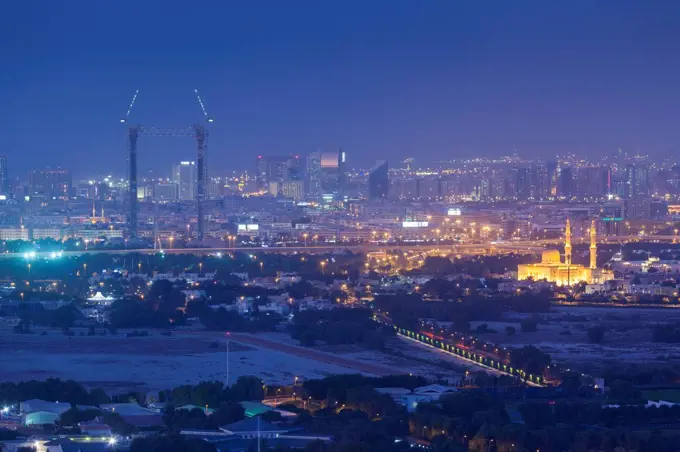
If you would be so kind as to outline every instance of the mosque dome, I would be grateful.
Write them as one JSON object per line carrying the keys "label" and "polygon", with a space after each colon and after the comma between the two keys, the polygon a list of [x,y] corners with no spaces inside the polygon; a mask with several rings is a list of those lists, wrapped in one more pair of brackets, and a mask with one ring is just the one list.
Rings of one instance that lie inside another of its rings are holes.
{"label": "mosque dome", "polygon": [[561,256],[559,251],[554,249],[550,250],[547,250],[542,252],[542,263],[545,264],[557,264],[561,263]]}

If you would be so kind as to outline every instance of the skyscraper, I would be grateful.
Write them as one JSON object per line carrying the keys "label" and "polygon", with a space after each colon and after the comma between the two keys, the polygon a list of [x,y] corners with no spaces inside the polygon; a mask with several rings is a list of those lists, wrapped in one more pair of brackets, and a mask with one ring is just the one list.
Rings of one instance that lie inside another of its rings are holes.
{"label": "skyscraper", "polygon": [[546,161],[546,167],[549,183],[549,191],[548,195],[552,197],[557,196],[558,174],[559,176],[558,169],[559,167],[557,161]]}
{"label": "skyscraper", "polygon": [[304,198],[304,185],[303,181],[297,180],[289,180],[284,182],[283,183],[281,192],[286,198],[290,198],[296,201],[298,201]]}
{"label": "skyscraper", "polygon": [[178,197],[180,201],[192,201],[196,199],[197,190],[197,167],[195,161],[183,161],[173,167],[172,181],[177,184],[178,190]]}
{"label": "skyscraper", "polygon": [[572,168],[567,166],[562,166],[558,168],[557,195],[561,197],[569,198],[569,197],[573,196],[574,180]]}
{"label": "skyscraper", "polygon": [[256,161],[256,180],[258,189],[268,191],[275,187],[276,194],[282,193],[284,182],[291,181],[302,181],[303,177],[302,165],[299,156],[263,156],[259,155]]}
{"label": "skyscraper", "polygon": [[8,185],[9,185],[8,173],[7,164],[7,155],[0,155],[0,193],[7,193],[9,189]]}
{"label": "skyscraper", "polygon": [[338,195],[344,195],[346,187],[346,153],[340,149],[338,151],[338,171],[339,191]]}
{"label": "skyscraper", "polygon": [[580,196],[591,197],[603,197],[611,192],[611,176],[609,167],[601,167],[595,166],[593,167],[582,167],[578,169],[578,173],[576,185],[577,192]]}
{"label": "skyscraper", "polygon": [[641,165],[635,165],[631,164],[626,166],[625,191],[625,196],[628,198],[644,197],[649,195],[649,171],[648,167]]}
{"label": "skyscraper", "polygon": [[71,196],[72,178],[69,170],[57,168],[56,169],[46,168],[47,169],[32,170],[29,175],[29,191],[30,195],[34,195],[43,196],[48,199],[67,199]]}
{"label": "skyscraper", "polygon": [[550,179],[547,166],[543,164],[538,164],[534,163],[531,167],[530,172],[530,179],[531,179],[529,196],[534,199],[543,199],[550,196]]}
{"label": "skyscraper", "polygon": [[321,190],[323,195],[332,195],[336,199],[341,198],[344,192],[345,184],[345,176],[346,154],[340,150],[335,152],[327,152],[321,153],[320,167],[321,173]]}
{"label": "skyscraper", "polygon": [[530,174],[527,168],[513,168],[514,180],[514,189],[515,191],[514,196],[519,200],[526,200],[529,198],[531,190],[531,181]]}
{"label": "skyscraper", "polygon": [[307,190],[308,194],[312,196],[320,196],[322,191],[321,186],[321,152],[314,152],[309,154],[307,158],[306,172]]}
{"label": "skyscraper", "polygon": [[389,180],[388,171],[388,161],[383,160],[376,162],[376,163],[369,173],[368,182],[368,186],[369,198],[374,200],[379,199],[386,199],[388,195]]}

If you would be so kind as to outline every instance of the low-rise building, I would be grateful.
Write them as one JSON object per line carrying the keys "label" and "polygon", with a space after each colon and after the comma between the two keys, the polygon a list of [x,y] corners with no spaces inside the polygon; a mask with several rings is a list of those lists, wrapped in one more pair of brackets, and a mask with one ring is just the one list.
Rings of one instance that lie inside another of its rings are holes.
{"label": "low-rise building", "polygon": [[389,395],[396,402],[406,407],[409,412],[414,412],[419,403],[428,402],[433,402],[437,401],[444,395],[456,392],[457,388],[437,384],[433,384],[417,388],[412,391],[405,388],[375,388],[378,393]]}

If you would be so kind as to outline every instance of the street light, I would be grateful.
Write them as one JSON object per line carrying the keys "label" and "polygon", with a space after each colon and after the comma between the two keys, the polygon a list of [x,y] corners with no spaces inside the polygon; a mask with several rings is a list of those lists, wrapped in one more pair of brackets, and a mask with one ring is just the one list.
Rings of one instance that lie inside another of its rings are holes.
{"label": "street light", "polygon": [[324,274],[324,270],[326,263],[326,261],[322,261],[320,262],[322,273],[323,274]]}
{"label": "street light", "polygon": [[174,236],[171,235],[169,238],[169,246],[171,250],[173,247]]}
{"label": "street light", "polygon": [[227,339],[227,371],[226,382],[226,386],[229,387],[230,371],[230,359],[229,361],[230,353],[230,338],[231,334],[230,332],[226,332],[225,334]]}
{"label": "street light", "polygon": [[303,233],[304,243],[305,248],[307,245],[307,243],[308,233]]}

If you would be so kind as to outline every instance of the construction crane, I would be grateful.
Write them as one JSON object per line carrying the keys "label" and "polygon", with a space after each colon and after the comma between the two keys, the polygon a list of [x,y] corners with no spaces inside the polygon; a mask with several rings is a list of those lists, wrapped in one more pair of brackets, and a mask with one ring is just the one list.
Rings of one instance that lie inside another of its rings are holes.
{"label": "construction crane", "polygon": [[[207,146],[208,132],[206,126],[198,124],[189,127],[173,128],[145,127],[140,124],[128,127],[129,197],[129,233],[131,237],[136,237],[137,233],[137,144],[139,136],[156,137],[192,137],[196,139],[197,147],[197,197],[196,195],[198,224],[197,238],[202,241],[204,237],[204,222],[203,205],[205,197],[205,182],[207,178]],[[203,102],[197,90],[194,90],[202,111],[208,124],[213,123],[213,119],[208,115]],[[119,123],[127,123],[132,109],[138,96],[139,90],[136,90],[125,116]]]}
{"label": "construction crane", "polygon": [[[203,127],[195,125],[194,128],[196,136],[198,156],[197,157],[198,172],[197,179],[197,202],[198,238],[201,242],[204,237],[204,222],[203,205],[205,198],[205,183],[208,179],[207,168],[207,145],[208,131]],[[198,102],[208,124],[213,123],[213,119],[208,115],[201,97],[197,89],[194,89]]]}

